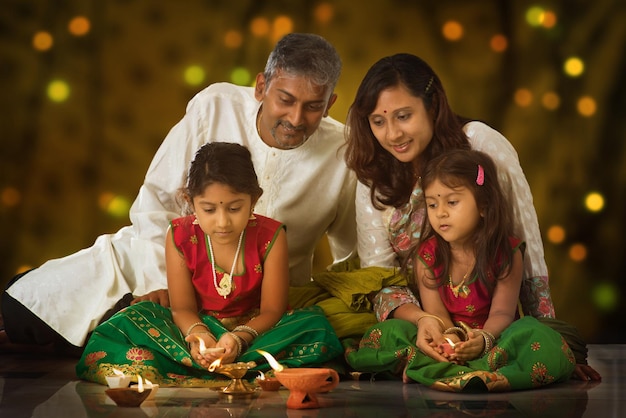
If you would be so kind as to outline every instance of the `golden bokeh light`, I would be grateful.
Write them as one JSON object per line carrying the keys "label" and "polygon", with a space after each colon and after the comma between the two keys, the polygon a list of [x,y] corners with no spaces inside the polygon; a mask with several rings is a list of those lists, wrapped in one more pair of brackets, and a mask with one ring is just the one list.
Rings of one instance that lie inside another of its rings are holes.
{"label": "golden bokeh light", "polygon": [[577,110],[582,116],[589,117],[593,116],[596,113],[597,109],[596,101],[591,97],[587,96],[582,96],[577,102]]}
{"label": "golden bokeh light", "polygon": [[57,102],[63,102],[67,100],[70,94],[70,90],[69,86],[65,81],[61,80],[54,80],[49,83],[47,90],[47,94],[50,100]]}
{"label": "golden bokeh light", "polygon": [[605,205],[605,201],[604,197],[601,193],[597,192],[590,192],[585,198],[585,206],[588,211],[593,212],[599,212],[603,209]]}
{"label": "golden bokeh light", "polygon": [[564,62],[563,69],[565,74],[571,77],[578,77],[583,74],[585,67],[584,62],[580,58],[576,57],[570,57]]}
{"label": "golden bokeh light", "polygon": [[559,95],[554,92],[546,92],[542,97],[541,102],[544,107],[549,110],[555,110],[559,108],[560,104],[560,99]]}
{"label": "golden bokeh light", "polygon": [[334,8],[331,4],[327,3],[320,3],[315,9],[313,13],[316,21],[323,24],[326,24],[330,22],[334,16]]}
{"label": "golden bokeh light", "polygon": [[515,91],[514,96],[514,100],[517,105],[521,107],[529,107],[533,100],[533,96],[532,92],[528,89],[524,88],[520,88]]}
{"label": "golden bokeh light", "polygon": [[230,30],[225,33],[224,38],[224,44],[227,48],[232,49],[236,49],[242,46],[243,41],[243,37],[240,31],[234,30]]}
{"label": "golden bokeh light", "polygon": [[464,30],[462,25],[457,21],[450,20],[444,23],[442,29],[442,33],[445,39],[452,41],[456,41],[460,40],[463,36]]}
{"label": "golden bokeh light", "polygon": [[569,255],[570,259],[576,262],[581,262],[585,260],[587,256],[587,249],[585,245],[580,243],[576,243],[571,246],[569,250]]}
{"label": "golden bokeh light", "polygon": [[72,19],[71,19],[68,25],[68,29],[71,34],[75,36],[83,36],[90,32],[90,20],[83,16],[78,16]]}
{"label": "golden bokeh light", "polygon": [[14,207],[18,205],[21,200],[21,195],[20,191],[13,187],[5,187],[0,194],[0,201],[3,207]]}
{"label": "golden bokeh light", "polygon": [[282,15],[284,16],[279,16],[274,20],[272,30],[272,37],[275,43],[276,42],[285,35],[292,32],[294,27],[293,21],[290,17]]}
{"label": "golden bokeh light", "polygon": [[556,25],[557,21],[557,17],[555,13],[553,11],[549,10],[545,10],[543,14],[541,15],[540,19],[540,23],[544,28],[549,29],[553,28]]}
{"label": "golden bokeh light", "polygon": [[268,19],[263,17],[256,17],[251,21],[250,26],[250,31],[254,37],[262,37],[267,36],[270,32],[270,23]]}
{"label": "golden bokeh light", "polygon": [[562,226],[558,225],[553,225],[548,229],[547,234],[548,241],[554,244],[558,244],[562,243],[565,239],[566,235],[565,229]]}
{"label": "golden bokeh light", "polygon": [[53,43],[53,37],[49,32],[45,31],[40,31],[35,33],[32,40],[32,44],[34,48],[39,51],[47,51],[52,47]]}
{"label": "golden bokeh light", "polygon": [[494,52],[501,53],[507,50],[508,46],[508,41],[507,37],[501,34],[495,34],[490,40],[490,47]]}

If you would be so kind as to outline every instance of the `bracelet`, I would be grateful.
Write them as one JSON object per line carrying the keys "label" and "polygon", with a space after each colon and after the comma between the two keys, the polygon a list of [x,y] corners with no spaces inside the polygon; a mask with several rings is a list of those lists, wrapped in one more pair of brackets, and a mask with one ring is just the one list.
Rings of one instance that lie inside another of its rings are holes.
{"label": "bracelet", "polygon": [[454,334],[458,336],[461,341],[467,341],[468,337],[468,336],[464,329],[460,327],[454,326],[447,329],[442,333],[445,334]]}
{"label": "bracelet", "polygon": [[202,322],[197,322],[195,323],[194,323],[188,328],[186,334],[185,332],[185,336],[189,336],[190,335],[192,330],[197,326],[202,326],[206,329],[209,330],[208,326]]}
{"label": "bracelet", "polygon": [[253,328],[249,326],[245,325],[240,325],[236,327],[235,327],[232,332],[243,332],[247,333],[252,336],[252,339],[256,339],[259,335],[257,331]]}
{"label": "bracelet", "polygon": [[443,320],[437,316],[435,315],[428,314],[424,314],[418,318],[416,322],[416,326],[418,324],[420,320],[426,317],[429,317],[437,319],[441,324],[443,329],[445,328],[445,324]]}
{"label": "bracelet", "polygon": [[228,332],[228,334],[232,336],[235,341],[236,341],[238,349],[236,357],[238,358],[242,353],[243,347],[243,345],[245,341],[240,337],[232,332]]}
{"label": "bracelet", "polygon": [[485,346],[481,356],[482,357],[489,353],[493,347],[495,343],[495,337],[490,332],[479,329],[475,329],[474,332],[481,334],[483,337]]}

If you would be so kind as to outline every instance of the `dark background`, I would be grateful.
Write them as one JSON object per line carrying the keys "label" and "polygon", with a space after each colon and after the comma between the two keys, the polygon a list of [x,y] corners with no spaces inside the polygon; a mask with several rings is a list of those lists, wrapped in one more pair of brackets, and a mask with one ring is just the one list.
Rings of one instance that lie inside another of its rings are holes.
{"label": "dark background", "polygon": [[[541,226],[557,316],[577,326],[589,343],[626,343],[624,295],[626,262],[623,240],[625,236],[626,125],[626,2],[619,0],[526,2],[521,0],[429,1],[388,0],[357,2],[350,0],[324,1],[193,0],[175,1],[119,0],[69,0],[65,1],[3,0],[0,9],[0,285],[10,279],[15,273],[91,245],[100,233],[113,233],[128,223],[128,211],[155,151],[171,127],[183,116],[187,101],[207,84],[223,80],[251,85],[277,39],[288,31],[316,32],[337,46],[345,65],[337,90],[339,98],[330,115],[342,122],[365,70],[381,57],[398,52],[412,52],[426,59],[441,77],[455,111],[486,122],[502,132],[516,148],[532,190]],[[65,100],[53,101],[48,90],[58,80],[70,89]],[[589,211],[584,202],[590,192],[599,192],[605,203],[599,211]],[[581,74],[569,75],[563,70],[566,60],[577,56],[585,66]],[[35,36],[43,31],[51,37],[52,45],[42,50],[34,47]],[[197,68],[203,76],[193,84],[184,79],[188,69]],[[329,262],[326,246],[321,242],[317,270]],[[496,51],[490,46],[495,35],[506,39],[506,48]],[[457,38],[445,34],[449,27],[463,30]],[[71,29],[85,17],[89,28]]]}

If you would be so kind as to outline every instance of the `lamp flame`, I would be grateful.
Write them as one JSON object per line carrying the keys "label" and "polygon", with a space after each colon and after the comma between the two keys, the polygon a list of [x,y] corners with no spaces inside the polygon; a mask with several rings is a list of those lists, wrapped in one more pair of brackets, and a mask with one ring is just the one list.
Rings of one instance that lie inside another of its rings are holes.
{"label": "lamp flame", "polygon": [[112,369],[112,370],[115,375],[120,377],[124,377],[124,373],[121,371],[115,368]]}
{"label": "lamp flame", "polygon": [[196,337],[199,343],[199,351],[201,355],[204,355],[206,353],[207,349],[205,343],[203,339],[196,335]]}
{"label": "lamp flame", "polygon": [[259,375],[260,376],[256,379],[263,380],[267,379],[265,378],[265,374],[261,371],[258,371]]}
{"label": "lamp flame", "polygon": [[264,356],[267,360],[272,369],[279,372],[283,370],[284,368],[283,366],[279,364],[275,358],[269,353],[263,350],[258,349],[260,350],[255,350],[259,353]]}
{"label": "lamp flame", "polygon": [[449,343],[450,347],[454,349],[456,345],[452,340],[446,337],[443,338]]}
{"label": "lamp flame", "polygon": [[218,358],[209,365],[208,370],[210,372],[212,372],[221,365],[221,358]]}
{"label": "lamp flame", "polygon": [[142,379],[140,375],[137,375],[138,383],[138,392],[141,393],[144,391],[143,379]]}

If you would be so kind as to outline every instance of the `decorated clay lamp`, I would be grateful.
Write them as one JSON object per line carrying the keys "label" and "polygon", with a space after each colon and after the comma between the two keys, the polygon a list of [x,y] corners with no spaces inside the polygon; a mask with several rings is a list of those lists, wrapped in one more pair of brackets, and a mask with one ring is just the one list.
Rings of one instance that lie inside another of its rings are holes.
{"label": "decorated clay lamp", "polygon": [[328,368],[303,368],[287,369],[282,366],[268,353],[262,350],[256,350],[267,359],[270,366],[274,369],[276,377],[280,383],[289,389],[290,393],[286,403],[287,408],[292,409],[308,409],[320,407],[319,401],[317,397],[317,393],[325,393],[335,388],[339,383],[339,376],[335,370]]}

